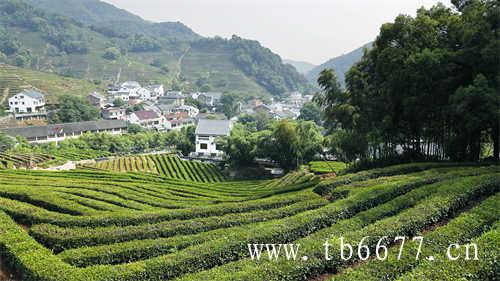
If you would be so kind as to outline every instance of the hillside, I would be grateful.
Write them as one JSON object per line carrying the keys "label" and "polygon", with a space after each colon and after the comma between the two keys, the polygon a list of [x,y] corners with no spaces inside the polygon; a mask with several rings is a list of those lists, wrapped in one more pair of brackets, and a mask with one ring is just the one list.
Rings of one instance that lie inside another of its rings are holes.
{"label": "hillside", "polygon": [[298,72],[305,75],[314,68],[317,66],[313,64],[308,62],[302,61],[298,61],[286,59],[283,59],[284,63],[290,64],[296,68]]}
{"label": "hillside", "polygon": [[357,62],[360,60],[363,55],[365,47],[366,48],[370,49],[373,43],[371,42],[353,51],[343,55],[333,58],[309,71],[306,76],[308,80],[312,83],[316,84],[317,79],[320,72],[325,69],[334,69],[339,82],[344,88],[345,84],[345,75],[350,68]]}
{"label": "hillside", "polygon": [[38,8],[29,5],[25,2],[12,0],[1,0],[0,8],[0,61],[21,67],[94,81],[104,85],[120,80],[135,80],[145,83],[153,82],[164,83],[167,88],[171,87],[189,91],[201,90],[228,91],[254,96],[269,95],[279,95],[287,91],[310,89],[307,80],[292,67],[282,63],[281,58],[257,42],[234,37],[228,40],[217,38],[202,38],[181,23],[152,23],[111,5],[96,0],[71,0],[70,5],[66,1],[54,0],[31,0]]}
{"label": "hillside", "polygon": [[54,102],[59,95],[66,94],[70,94],[86,96],[89,93],[103,86],[92,84],[94,83],[84,80],[60,76],[53,74],[26,69],[0,63],[0,106],[6,105],[7,99],[10,96],[19,92],[23,89],[32,88],[37,88],[47,95],[46,96],[49,103]]}

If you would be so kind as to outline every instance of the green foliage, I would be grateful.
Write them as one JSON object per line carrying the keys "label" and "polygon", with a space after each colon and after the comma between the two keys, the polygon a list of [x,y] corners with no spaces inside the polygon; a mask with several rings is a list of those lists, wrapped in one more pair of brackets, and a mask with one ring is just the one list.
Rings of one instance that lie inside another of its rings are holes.
{"label": "green foliage", "polygon": [[115,98],[113,101],[113,106],[116,107],[121,107],[126,105],[126,103],[123,99],[119,98]]}
{"label": "green foliage", "polygon": [[237,166],[246,166],[253,163],[255,157],[268,158],[277,162],[283,168],[288,170],[296,168],[300,165],[308,162],[321,152],[323,139],[321,135],[319,127],[312,122],[308,121],[304,121],[294,122],[286,120],[277,122],[269,126],[269,130],[262,130],[258,131],[254,126],[254,121],[249,122],[248,116],[244,119],[244,123],[236,125],[227,141],[225,150],[232,165]]}
{"label": "green foliage", "polygon": [[119,49],[115,47],[110,47],[106,49],[103,55],[103,59],[104,58],[108,60],[117,60],[120,56],[121,54]]}
{"label": "green foliage", "polygon": [[230,119],[238,114],[239,110],[239,108],[238,108],[240,100],[238,96],[234,94],[228,93],[224,93],[221,98],[220,100],[220,104],[217,109],[220,112],[224,113],[225,116],[229,119]]}
{"label": "green foliage", "polygon": [[299,120],[312,121],[318,125],[321,125],[321,108],[314,102],[308,102],[303,105],[303,106],[300,111],[300,114],[298,118]]}
{"label": "green foliage", "polygon": [[195,143],[196,137],[195,132],[196,128],[195,126],[191,126],[189,127],[184,127],[182,128],[177,141],[177,145],[176,146],[179,151],[183,153],[183,155],[189,155],[189,153],[195,150]]}
{"label": "green foliage", "polygon": [[[451,242],[478,241],[480,251],[494,250],[496,245],[489,228],[496,229],[498,218],[497,206],[499,181],[497,167],[461,167],[438,164],[421,166],[421,172],[400,175],[411,168],[394,167],[392,176],[374,171],[372,178],[339,185],[335,188],[339,197],[330,202],[312,193],[310,188],[319,181],[300,170],[275,180],[233,181],[213,183],[199,183],[184,179],[190,177],[200,178],[191,162],[161,157],[166,171],[180,173],[180,180],[169,179],[146,173],[113,173],[97,169],[55,172],[14,170],[0,171],[0,248],[6,261],[14,267],[24,280],[84,281],[177,279],[182,280],[305,280],[330,272],[340,272],[350,264],[333,254],[334,260],[325,261],[322,243],[330,236],[332,247],[339,248],[337,237],[342,236],[349,243],[356,246],[365,235],[371,236],[365,242],[372,250],[381,237],[388,236],[384,243],[392,254],[399,250],[391,247],[395,236],[404,236],[428,235],[423,249],[425,257]],[[422,276],[434,276],[434,272],[446,272],[454,277],[467,271],[486,280],[492,276],[495,252],[474,263],[459,262],[460,266],[435,261],[432,268],[425,260],[415,260],[414,252],[417,246],[408,244],[402,260],[395,260],[396,255],[383,262],[371,260],[353,267],[352,273],[334,275],[341,280],[375,279],[380,276],[404,279],[415,272]],[[309,262],[300,262],[283,258],[278,260],[250,260],[246,243],[300,243],[300,253],[309,257]],[[127,161],[118,160],[117,167],[129,169],[148,169],[151,156],[128,157]],[[18,223],[30,226],[26,232]],[[362,275],[371,271],[376,275]]]}
{"label": "green foliage", "polygon": [[346,163],[337,161],[312,161],[309,163],[311,171],[317,174],[337,173],[341,172],[347,167]]}
{"label": "green foliage", "polygon": [[15,145],[15,141],[9,136],[2,132],[0,132],[0,152],[3,152],[10,149],[11,148]]}
{"label": "green foliage", "polygon": [[153,38],[145,35],[140,34],[136,34],[133,38],[131,38],[128,46],[128,50],[132,52],[155,52],[160,50],[161,48],[160,44]]}
{"label": "green foliage", "polygon": [[[171,178],[191,181],[206,182],[218,182],[224,179],[216,166],[212,164],[184,161],[173,155],[164,154],[158,155],[135,156],[129,157],[117,158],[109,160],[96,162],[95,168],[121,172],[145,172],[152,173]],[[124,167],[120,165],[124,163]]]}
{"label": "green foliage", "polygon": [[64,95],[59,98],[59,102],[58,106],[57,113],[52,117],[51,122],[56,123],[60,123],[75,122],[96,120],[99,116],[99,112],[97,108],[93,107],[87,99],[70,95]]}
{"label": "green foliage", "polygon": [[324,110],[325,125],[331,132],[340,131],[331,137],[332,146],[342,159],[349,161],[357,158],[374,159],[395,157],[401,148],[407,154],[430,158],[475,161],[480,159],[482,143],[489,143],[494,149],[492,158],[498,160],[499,150],[499,128],[498,98],[494,97],[498,91],[498,37],[494,36],[498,11],[493,1],[469,1],[465,4],[459,1],[460,13],[443,5],[437,5],[428,10],[419,8],[416,17],[398,16],[393,23],[384,24],[372,49],[366,52],[361,61],[352,67],[347,76],[347,91],[342,90],[331,71],[322,72],[318,81],[323,90],[319,100]]}

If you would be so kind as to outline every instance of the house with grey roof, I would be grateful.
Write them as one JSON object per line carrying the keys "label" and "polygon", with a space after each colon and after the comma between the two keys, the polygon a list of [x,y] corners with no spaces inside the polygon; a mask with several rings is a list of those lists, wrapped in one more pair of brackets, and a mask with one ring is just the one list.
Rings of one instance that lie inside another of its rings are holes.
{"label": "house with grey roof", "polygon": [[179,91],[169,91],[163,96],[158,98],[160,99],[158,100],[160,104],[170,105],[179,106],[183,106],[185,102],[185,96]]}
{"label": "house with grey roof", "polygon": [[196,138],[196,149],[194,153],[196,157],[208,157],[219,158],[223,156],[224,152],[217,143],[222,137],[229,136],[232,128],[232,123],[228,120],[221,120],[199,119],[195,132]]}
{"label": "house with grey roof", "polygon": [[55,124],[40,126],[34,126],[13,128],[1,129],[2,132],[14,138],[18,136],[24,137],[31,143],[41,143],[56,142],[71,138],[77,138],[84,134],[89,133],[105,132],[113,135],[127,132],[127,123],[122,120],[99,120],[97,121],[90,121],[69,123]]}

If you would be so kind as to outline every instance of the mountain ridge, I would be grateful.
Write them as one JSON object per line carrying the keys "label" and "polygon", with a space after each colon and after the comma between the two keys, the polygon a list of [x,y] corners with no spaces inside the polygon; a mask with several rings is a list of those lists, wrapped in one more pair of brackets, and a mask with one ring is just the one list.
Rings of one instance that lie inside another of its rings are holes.
{"label": "mountain ridge", "polygon": [[361,47],[342,55],[335,57],[316,67],[309,71],[306,75],[307,79],[312,83],[316,84],[320,72],[325,69],[332,69],[334,70],[338,80],[342,87],[345,87],[345,75],[350,68],[356,63],[361,60],[364,53],[365,48],[371,49],[373,42],[369,42]]}

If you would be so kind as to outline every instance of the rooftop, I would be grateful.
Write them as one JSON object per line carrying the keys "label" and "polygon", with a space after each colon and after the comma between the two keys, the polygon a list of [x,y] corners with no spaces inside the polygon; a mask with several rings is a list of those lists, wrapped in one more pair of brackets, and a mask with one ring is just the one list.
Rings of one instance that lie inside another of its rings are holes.
{"label": "rooftop", "polygon": [[155,119],[159,118],[159,116],[156,112],[149,110],[146,110],[142,111],[138,111],[131,114],[135,114],[139,120],[146,120]]}
{"label": "rooftop", "polygon": [[44,97],[44,95],[38,91],[33,89],[26,89],[19,93],[20,94],[24,94],[22,95],[28,96],[35,99],[43,99]]}
{"label": "rooftop", "polygon": [[12,137],[21,136],[26,138],[45,137],[56,134],[57,133],[61,134],[63,133],[68,134],[84,132],[90,131],[105,130],[115,129],[122,128],[127,128],[126,122],[121,120],[100,120],[96,121],[91,121],[68,123],[57,124],[40,126],[36,126],[22,127],[2,129],[3,132]]}
{"label": "rooftop", "polygon": [[182,92],[178,91],[171,91],[167,92],[167,93],[164,98],[171,99],[180,99],[184,98],[184,94],[183,96]]}
{"label": "rooftop", "polygon": [[225,136],[229,135],[231,127],[231,122],[228,120],[216,120],[204,119],[200,119],[198,122],[197,128],[196,129],[195,134],[200,135],[224,136]]}

